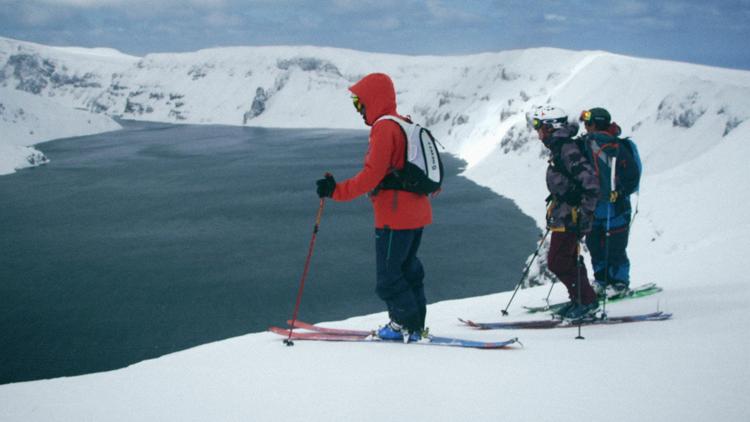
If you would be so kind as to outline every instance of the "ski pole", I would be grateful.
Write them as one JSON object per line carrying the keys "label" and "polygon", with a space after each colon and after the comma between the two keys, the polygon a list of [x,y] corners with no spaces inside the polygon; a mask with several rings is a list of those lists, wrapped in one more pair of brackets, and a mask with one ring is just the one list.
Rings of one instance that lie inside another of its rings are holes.
{"label": "ski pole", "polygon": [[[579,306],[582,306],[581,281],[581,269],[583,265],[582,261],[583,259],[580,253],[580,238],[578,238],[576,242],[576,271],[577,275],[576,280],[578,299]],[[581,333],[581,327],[583,323],[582,318],[578,323],[578,335],[574,338],[581,340],[585,339]],[[579,226],[580,228],[580,221]]]}
{"label": "ski pole", "polygon": [[545,303],[547,304],[547,309],[551,308],[550,307],[549,299],[552,291],[556,282],[556,278],[553,278],[551,284],[550,288],[547,295],[545,299]]}
{"label": "ski pole", "polygon": [[545,232],[540,242],[540,243],[532,257],[531,260],[526,267],[519,281],[516,286],[513,294],[504,310],[502,310],[502,315],[507,317],[508,313],[507,311],[521,285],[528,273],[532,264],[539,253],[543,245],[546,238],[550,231],[550,228],[548,227]]}
{"label": "ski pole", "polygon": [[[609,264],[610,266],[609,258],[611,222],[610,224],[611,216],[611,210],[614,204],[610,201],[607,205],[607,216],[605,240],[605,273],[604,296],[601,319],[606,319],[607,317],[606,311],[607,299],[607,293],[606,289],[609,283]],[[615,189],[616,166],[617,156],[611,158],[610,191],[610,198]]]}
{"label": "ski pole", "polygon": [[291,339],[297,318],[305,283],[306,276],[307,276],[316,238],[318,232],[324,206],[324,202],[325,198],[321,198],[316,217],[315,223],[303,272],[301,278],[292,320],[288,337],[283,343],[288,346],[293,346],[294,344]]}
{"label": "ski pole", "polygon": [[633,215],[632,216],[630,220],[628,228],[630,229],[633,225],[638,214],[639,208],[640,193],[636,193],[636,204]]}

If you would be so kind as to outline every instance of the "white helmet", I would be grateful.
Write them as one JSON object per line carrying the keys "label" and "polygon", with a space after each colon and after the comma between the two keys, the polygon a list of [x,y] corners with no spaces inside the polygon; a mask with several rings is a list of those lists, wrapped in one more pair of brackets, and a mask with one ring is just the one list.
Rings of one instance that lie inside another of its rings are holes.
{"label": "white helmet", "polygon": [[559,129],[568,125],[568,117],[566,112],[562,109],[558,107],[547,105],[542,106],[535,106],[527,115],[527,119],[529,123],[534,129],[538,129],[545,125],[548,125],[555,129]]}

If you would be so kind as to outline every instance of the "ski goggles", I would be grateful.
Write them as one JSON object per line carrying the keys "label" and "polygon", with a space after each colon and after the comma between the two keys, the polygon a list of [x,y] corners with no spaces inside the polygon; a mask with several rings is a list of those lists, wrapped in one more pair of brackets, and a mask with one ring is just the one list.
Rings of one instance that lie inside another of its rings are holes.
{"label": "ski goggles", "polygon": [[567,117],[563,116],[555,119],[541,119],[534,117],[529,122],[533,128],[533,129],[538,130],[547,125],[554,129],[558,129],[562,127],[567,125]]}
{"label": "ski goggles", "polygon": [[364,104],[361,103],[359,98],[355,95],[352,95],[352,98],[353,104],[357,112],[362,113],[362,112],[364,108]]}
{"label": "ski goggles", "polygon": [[581,112],[579,119],[579,121],[585,122],[586,123],[590,123],[591,121],[592,114],[591,111],[587,110],[585,110]]}

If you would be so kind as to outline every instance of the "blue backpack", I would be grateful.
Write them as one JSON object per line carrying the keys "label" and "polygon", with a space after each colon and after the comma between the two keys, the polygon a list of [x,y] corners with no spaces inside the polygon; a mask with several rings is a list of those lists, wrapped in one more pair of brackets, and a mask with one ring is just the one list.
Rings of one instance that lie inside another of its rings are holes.
{"label": "blue backpack", "polygon": [[608,210],[610,206],[609,197],[612,187],[612,163],[615,162],[615,184],[614,189],[620,193],[620,198],[627,198],[632,194],[638,192],[642,170],[642,165],[636,145],[630,138],[619,138],[600,133],[590,133],[576,139],[580,148],[594,169],[600,183],[600,191],[598,204],[595,213],[595,218],[606,218],[610,215]]}
{"label": "blue backpack", "polygon": [[632,161],[637,169],[637,179],[632,190],[631,194],[639,192],[640,179],[642,172],[643,168],[638,149],[634,141],[629,137],[618,139],[621,143],[628,151],[632,157]]}
{"label": "blue backpack", "polygon": [[612,171],[611,167],[613,158],[616,158],[615,181],[615,190],[619,191],[621,195],[626,196],[638,192],[642,170],[642,164],[636,144],[629,138],[618,138],[598,133],[592,133],[576,139],[581,150],[593,167],[600,182],[600,198],[603,200],[609,197],[609,193],[612,189],[611,184]]}

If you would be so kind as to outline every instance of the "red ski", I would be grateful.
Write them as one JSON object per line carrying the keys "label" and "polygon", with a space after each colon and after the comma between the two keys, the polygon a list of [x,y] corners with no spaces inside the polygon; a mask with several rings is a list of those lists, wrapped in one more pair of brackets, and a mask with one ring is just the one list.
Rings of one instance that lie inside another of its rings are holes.
{"label": "red ski", "polygon": [[[430,335],[417,342],[404,343],[400,340],[394,340],[382,339],[376,336],[374,331],[330,328],[322,327],[300,321],[296,321],[294,330],[276,327],[270,327],[269,331],[284,336],[289,337],[293,340],[306,340],[352,342],[367,342],[421,345],[445,346],[475,348],[482,349],[502,349],[516,343],[520,343],[517,338],[496,342],[487,342],[444,337],[439,337]],[[308,331],[299,331],[300,329]]]}
{"label": "red ski", "polygon": [[[353,335],[366,336],[374,334],[374,331],[359,330],[349,329],[331,328],[323,327],[308,323],[297,320],[294,323],[294,329],[299,328],[322,333],[337,334],[349,334]],[[291,328],[292,321],[288,319],[287,323]]]}

